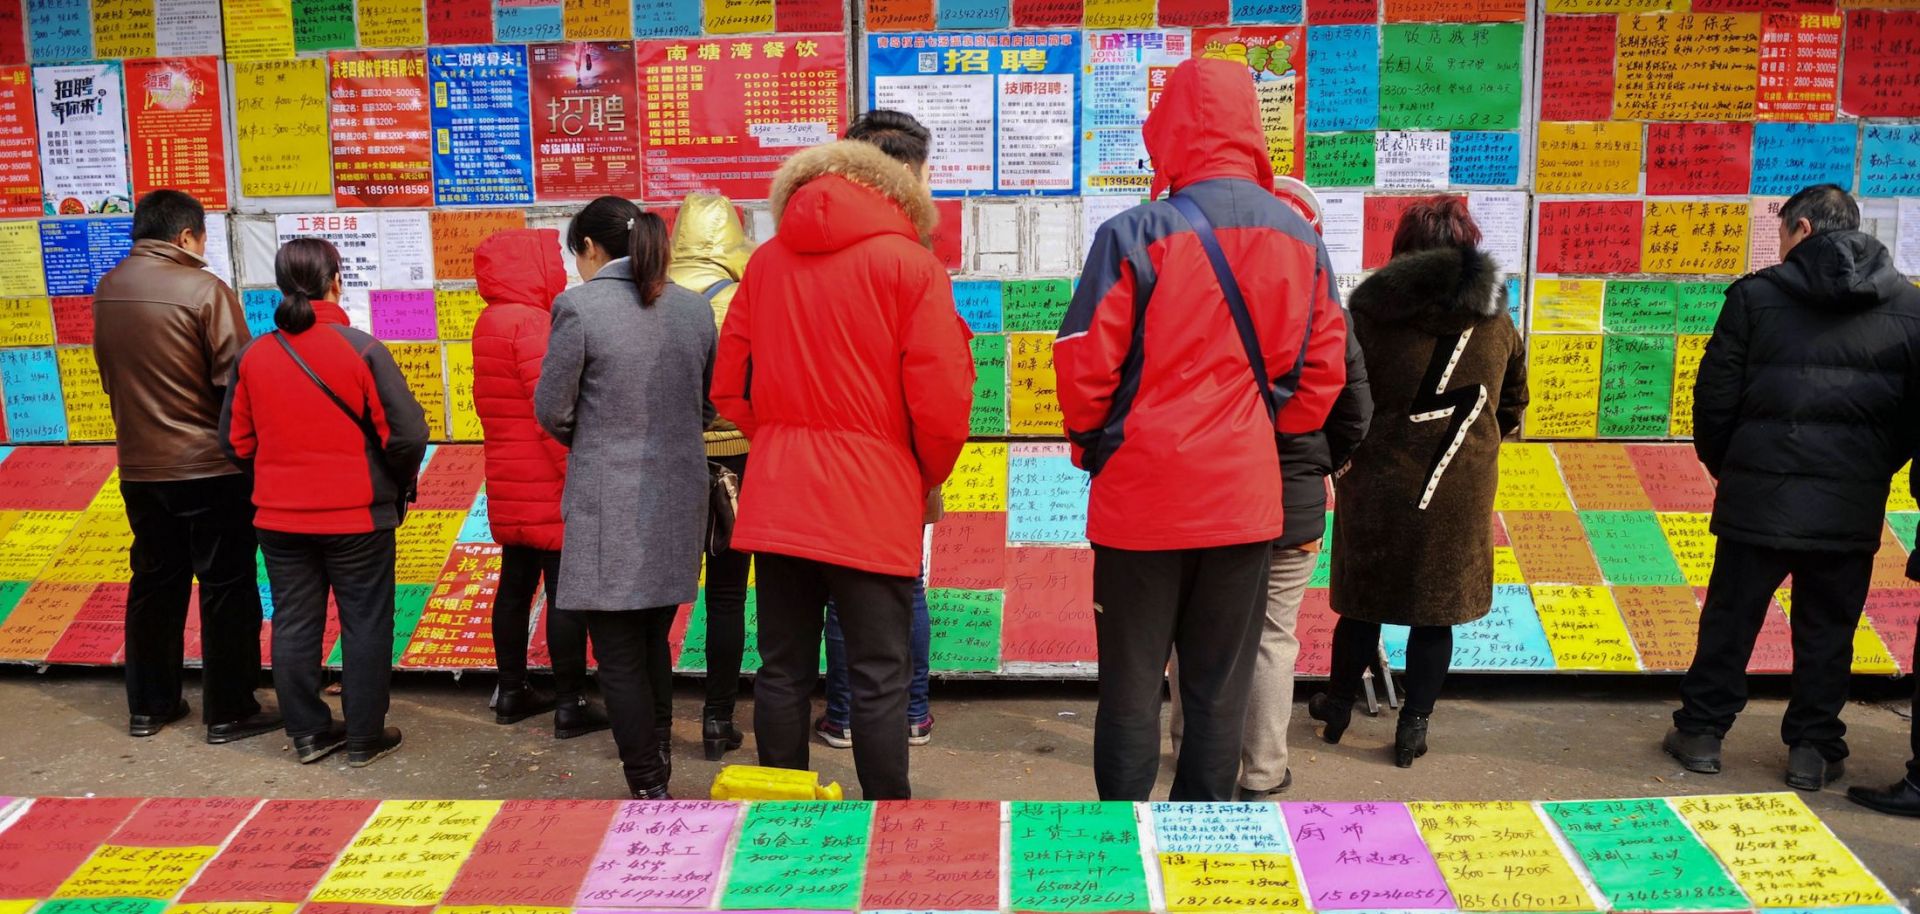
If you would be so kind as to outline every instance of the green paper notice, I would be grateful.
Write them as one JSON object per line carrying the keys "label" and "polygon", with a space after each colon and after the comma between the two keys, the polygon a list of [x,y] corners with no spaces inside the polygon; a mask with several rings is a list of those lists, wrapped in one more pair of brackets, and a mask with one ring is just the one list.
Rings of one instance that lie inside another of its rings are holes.
{"label": "green paper notice", "polygon": [[1724,302],[1726,283],[1685,282],[1677,284],[1677,332],[1683,334],[1710,334],[1713,330]]}
{"label": "green paper notice", "polygon": [[970,417],[970,433],[977,436],[998,436],[1006,434],[1007,420],[1007,338],[1000,334],[981,334],[972,338],[971,344],[976,376],[973,391],[972,411]]}
{"label": "green paper notice", "polygon": [[1373,131],[1325,134],[1309,134],[1306,141],[1305,162],[1306,182],[1315,187],[1371,187],[1375,180],[1375,160],[1376,140]]}
{"label": "green paper notice", "polygon": [[1034,332],[1057,333],[1063,321],[1072,295],[1071,281],[1065,279],[1008,281],[1002,284],[1003,328],[1006,332]]}
{"label": "green paper notice", "polygon": [[1709,850],[1691,832],[1664,799],[1547,803],[1542,805],[1587,868],[1599,890],[1608,898],[1610,910],[1661,912],[1686,911],[1746,910],[1750,905]]}
{"label": "green paper notice", "polygon": [[[1887,516],[1888,522],[1896,537],[1910,553],[1915,550],[1917,528],[1920,528],[1920,513],[1908,512],[1889,512]],[[7,603],[4,590],[0,590],[0,607],[5,607]],[[0,611],[0,622],[4,622],[4,613]],[[12,585],[0,585],[1,588]]]}
{"label": "green paper notice", "polygon": [[1660,585],[1685,586],[1688,582],[1673,557],[1668,542],[1655,514],[1650,511],[1582,511],[1580,517],[1603,575],[1611,585]]}
{"label": "green paper notice", "polygon": [[32,582],[10,581],[0,582],[0,624],[4,624],[25,592],[30,588]]}
{"label": "green paper notice", "polygon": [[931,631],[930,668],[936,671],[992,672],[999,670],[1003,591],[942,588],[927,590],[927,596]]}
{"label": "green paper notice", "polygon": [[1601,437],[1662,437],[1669,433],[1673,384],[1675,339],[1671,336],[1608,335],[1603,339],[1598,431]]}
{"label": "green paper notice", "polygon": [[796,802],[755,802],[749,807],[738,841],[722,908],[730,909],[751,908],[799,908],[850,910],[858,905],[867,858],[872,805],[864,802],[804,803]]}
{"label": "green paper notice", "polygon": [[355,31],[354,6],[352,0],[293,0],[293,13],[295,45],[297,51],[323,50],[354,47],[356,38]]}
{"label": "green paper notice", "polygon": [[1609,280],[1605,283],[1602,320],[1605,331],[1620,333],[1674,333],[1676,325],[1676,290],[1673,282]]}
{"label": "green paper notice", "polygon": [[1133,806],[1124,802],[1050,803],[1019,802],[1011,806],[1011,910],[1041,912],[1103,912],[1148,910],[1149,903]]}
{"label": "green paper notice", "polygon": [[1386,130],[1511,130],[1521,126],[1523,25],[1519,23],[1478,25],[1456,24],[1391,24],[1382,27],[1380,127]]}
{"label": "green paper notice", "polygon": [[166,900],[139,898],[89,898],[85,899],[58,899],[46,901],[37,910],[54,914],[159,914],[169,905]]}
{"label": "green paper notice", "polygon": [[[396,587],[394,641],[392,662],[398,665],[423,614],[424,606],[437,584],[401,584]],[[340,644],[335,645],[335,659],[329,662],[338,662]]]}

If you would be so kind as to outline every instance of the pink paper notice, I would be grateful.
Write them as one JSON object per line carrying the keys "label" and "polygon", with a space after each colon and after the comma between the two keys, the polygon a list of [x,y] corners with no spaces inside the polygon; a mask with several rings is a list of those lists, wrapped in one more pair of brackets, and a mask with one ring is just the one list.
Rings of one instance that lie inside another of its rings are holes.
{"label": "pink paper notice", "polygon": [[640,909],[667,907],[704,908],[710,903],[741,804],[712,801],[624,802],[616,815],[575,902],[575,908]]}
{"label": "pink paper notice", "polygon": [[1446,909],[1455,906],[1442,876],[1421,838],[1408,809],[1397,803],[1284,803],[1283,811],[1303,879],[1310,892],[1310,907],[1316,910],[1398,909]]}

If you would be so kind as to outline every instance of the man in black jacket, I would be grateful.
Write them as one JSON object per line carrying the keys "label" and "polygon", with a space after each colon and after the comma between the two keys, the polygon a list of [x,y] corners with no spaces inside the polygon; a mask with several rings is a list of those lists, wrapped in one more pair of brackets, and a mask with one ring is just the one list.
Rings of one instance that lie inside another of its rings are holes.
{"label": "man in black jacket", "polygon": [[1920,292],[1898,274],[1884,245],[1859,230],[1859,207],[1838,185],[1817,185],[1792,196],[1781,210],[1780,248],[1785,261],[1733,283],[1698,371],[1694,405],[1695,451],[1718,483],[1711,529],[1719,540],[1693,664],[1681,684],[1683,702],[1663,747],[1691,772],[1718,773],[1722,739],[1747,701],[1745,670],[1774,591],[1792,575],[1791,625],[1794,653],[1793,692],[1781,729],[1790,750],[1786,783],[1800,790],[1817,790],[1842,776],[1847,749],[1840,714],[1847,698],[1854,632],[1860,619],[1882,530],[1891,477],[1914,452],[1920,433]]}

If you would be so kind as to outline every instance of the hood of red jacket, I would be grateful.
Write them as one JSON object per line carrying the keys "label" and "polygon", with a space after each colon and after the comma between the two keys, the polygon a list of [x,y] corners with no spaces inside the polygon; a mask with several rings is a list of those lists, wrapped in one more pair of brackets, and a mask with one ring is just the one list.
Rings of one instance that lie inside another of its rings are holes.
{"label": "hood of red jacket", "polygon": [[1225,178],[1249,179],[1264,188],[1273,187],[1273,174],[1257,94],[1248,68],[1244,64],[1220,59],[1190,59],[1180,64],[1169,77],[1164,92],[1143,125],[1143,138],[1155,170],[1150,195],[1156,200],[1170,187],[1175,190],[1200,181]]}
{"label": "hood of red jacket", "polygon": [[475,250],[474,263],[478,292],[489,305],[519,304],[550,310],[553,300],[566,288],[567,278],[560,254],[559,233],[553,229],[513,229],[499,232],[486,239]]}
{"label": "hood of red jacket", "polygon": [[873,237],[895,233],[927,244],[938,218],[930,196],[912,172],[872,144],[858,141],[839,141],[807,150],[791,158],[774,177],[770,201],[781,239],[793,250],[804,253],[822,253],[840,250]]}

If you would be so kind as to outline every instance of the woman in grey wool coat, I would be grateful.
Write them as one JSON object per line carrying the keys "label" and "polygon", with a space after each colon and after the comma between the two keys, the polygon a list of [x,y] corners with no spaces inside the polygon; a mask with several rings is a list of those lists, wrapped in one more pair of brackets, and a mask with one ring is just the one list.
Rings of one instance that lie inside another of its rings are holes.
{"label": "woman in grey wool coat", "polygon": [[554,304],[552,333],[535,399],[538,421],[556,440],[572,449],[562,504],[565,536],[555,605],[585,619],[599,665],[599,677],[630,792],[637,799],[666,798],[670,771],[671,662],[668,634],[677,607],[696,598],[709,484],[703,441],[717,333],[706,299],[665,281],[670,245],[663,220],[618,197],[606,196],[589,203],[571,222],[566,241],[585,283],[561,294]]}

